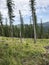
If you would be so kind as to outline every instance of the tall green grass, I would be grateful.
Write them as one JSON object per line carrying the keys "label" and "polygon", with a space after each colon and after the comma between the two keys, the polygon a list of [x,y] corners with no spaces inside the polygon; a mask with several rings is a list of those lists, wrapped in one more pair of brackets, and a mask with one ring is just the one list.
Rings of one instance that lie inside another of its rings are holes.
{"label": "tall green grass", "polygon": [[[25,38],[27,39],[23,39],[23,43],[20,43],[20,39],[16,38],[12,38],[0,37],[0,65],[46,65],[47,64],[48,65],[49,63],[49,54],[46,55],[46,49],[43,47],[48,46],[49,46],[49,39],[42,39],[44,40],[38,39],[36,44],[35,45],[33,39],[28,38],[30,39]],[[1,40],[2,40],[2,41],[1,42]]]}

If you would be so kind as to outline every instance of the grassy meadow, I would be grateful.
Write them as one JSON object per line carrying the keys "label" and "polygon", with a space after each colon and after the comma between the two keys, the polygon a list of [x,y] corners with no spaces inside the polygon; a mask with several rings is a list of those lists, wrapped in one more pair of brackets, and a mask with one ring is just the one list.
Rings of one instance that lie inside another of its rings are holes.
{"label": "grassy meadow", "polygon": [[49,39],[37,39],[37,43],[35,45],[33,39],[28,38],[22,39],[22,43],[21,43],[19,38],[12,38],[8,37],[10,38],[4,37],[0,37],[0,65],[49,65],[49,53],[47,53],[47,49],[43,47],[48,46],[49,46]]}

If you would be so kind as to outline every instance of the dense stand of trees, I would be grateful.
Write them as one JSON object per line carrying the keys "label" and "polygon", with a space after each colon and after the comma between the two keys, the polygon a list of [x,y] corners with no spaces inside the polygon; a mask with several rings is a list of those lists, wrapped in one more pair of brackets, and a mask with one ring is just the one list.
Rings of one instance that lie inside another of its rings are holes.
{"label": "dense stand of trees", "polygon": [[[24,34],[22,31],[23,37],[24,38],[34,38],[34,31],[32,23],[31,25],[26,24],[25,26],[24,24]],[[49,30],[48,28],[46,33],[44,29],[44,28],[41,30],[41,26],[42,25],[38,26],[37,37],[38,38],[42,39],[43,38],[49,38]],[[1,26],[0,24],[0,36],[12,37],[10,35],[10,31],[9,33],[10,29],[10,26],[6,24],[7,25],[3,25],[3,31],[2,33]],[[20,25],[14,25],[12,26],[13,30],[13,37],[21,38],[20,37]],[[43,32],[41,32],[42,30],[43,30]],[[3,35],[1,34],[3,33]],[[44,34],[43,35],[43,33],[44,33]]]}

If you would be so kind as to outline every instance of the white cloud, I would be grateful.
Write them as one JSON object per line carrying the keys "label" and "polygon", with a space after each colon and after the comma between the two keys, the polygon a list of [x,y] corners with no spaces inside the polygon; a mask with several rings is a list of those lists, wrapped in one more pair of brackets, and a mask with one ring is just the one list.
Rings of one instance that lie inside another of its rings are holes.
{"label": "white cloud", "polygon": [[[16,17],[15,17],[18,21],[19,17],[19,10],[21,10],[23,17],[27,16],[31,16],[30,8],[29,4],[29,0],[13,0],[15,4],[15,10],[14,10]],[[36,8],[37,15],[40,13],[46,12],[49,11],[49,9],[47,9],[49,5],[49,0],[36,0],[36,6],[35,4]],[[7,0],[0,0],[0,12],[1,10],[3,15],[4,13],[4,17],[7,17],[7,11],[6,2],[5,1]],[[39,15],[43,16],[41,14]]]}
{"label": "white cloud", "polygon": [[36,0],[37,6],[40,7],[38,6],[42,7],[40,6],[44,7],[47,7],[49,4],[49,0],[41,0],[43,1],[40,0]]}
{"label": "white cloud", "polygon": [[36,7],[38,12],[42,11],[46,12],[48,7],[49,7],[49,0],[41,0],[43,1],[40,0],[36,0]]}

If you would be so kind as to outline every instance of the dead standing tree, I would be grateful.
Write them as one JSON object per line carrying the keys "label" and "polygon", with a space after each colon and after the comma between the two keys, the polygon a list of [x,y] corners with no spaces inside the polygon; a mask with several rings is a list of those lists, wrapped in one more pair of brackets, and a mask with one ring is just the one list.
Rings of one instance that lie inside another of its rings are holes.
{"label": "dead standing tree", "polygon": [[24,29],[23,26],[24,28],[23,23],[23,18],[20,10],[19,9],[20,20],[21,24],[20,25],[20,39],[22,44],[22,41]]}

